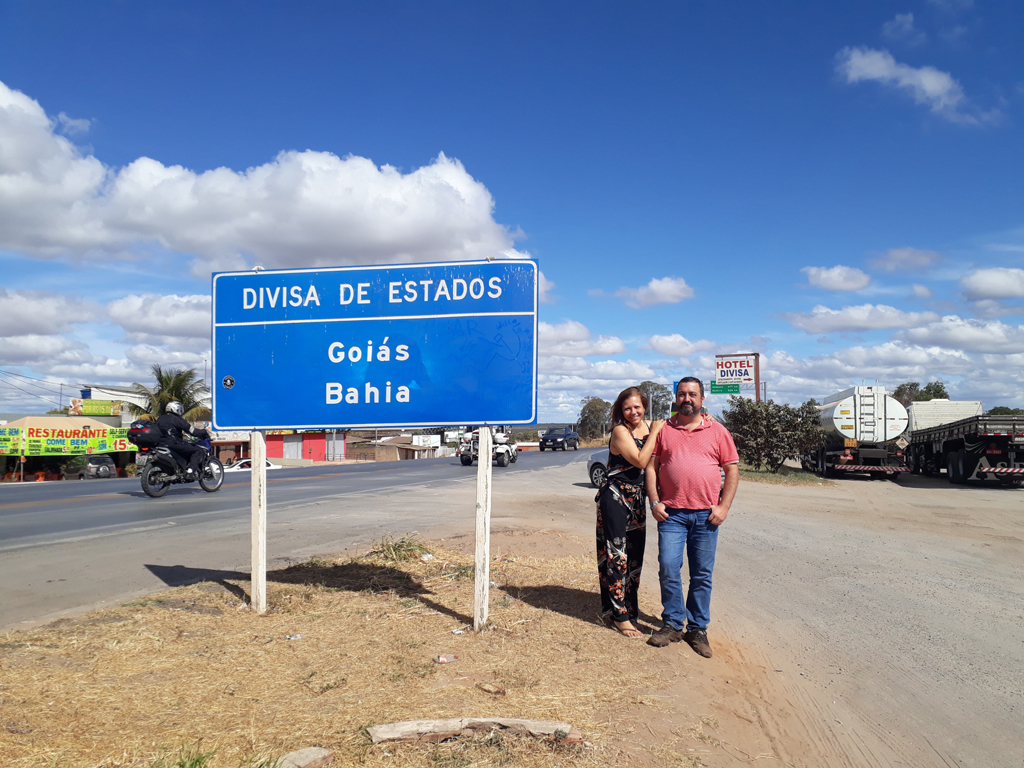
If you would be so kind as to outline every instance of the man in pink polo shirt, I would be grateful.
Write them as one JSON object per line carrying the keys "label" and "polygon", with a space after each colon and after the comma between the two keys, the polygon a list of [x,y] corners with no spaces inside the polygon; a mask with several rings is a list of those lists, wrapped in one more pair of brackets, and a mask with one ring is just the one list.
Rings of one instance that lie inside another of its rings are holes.
{"label": "man in pink polo shirt", "polygon": [[[677,414],[667,422],[657,437],[654,453],[646,469],[646,487],[654,518],[658,521],[660,581],[663,609],[663,627],[653,633],[647,643],[658,648],[684,639],[699,655],[708,658],[712,655],[706,632],[710,619],[710,603],[718,528],[726,518],[738,486],[738,455],[731,434],[719,423],[702,414],[704,396],[703,383],[695,377],[686,377],[678,383],[676,393]],[[690,579],[684,607],[681,576],[684,554],[688,562]],[[724,487],[720,481],[724,469]]]}

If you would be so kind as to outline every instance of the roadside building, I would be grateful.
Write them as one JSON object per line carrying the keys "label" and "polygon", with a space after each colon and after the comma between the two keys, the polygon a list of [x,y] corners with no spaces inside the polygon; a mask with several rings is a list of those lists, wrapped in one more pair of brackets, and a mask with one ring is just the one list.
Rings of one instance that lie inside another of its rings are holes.
{"label": "roadside building", "polygon": [[289,430],[269,430],[266,434],[267,458],[278,459],[281,463],[294,466],[310,464],[317,461],[332,461],[347,458],[347,430],[311,430],[307,431]]}
{"label": "roadside building", "polygon": [[135,460],[135,447],[127,441],[127,429],[109,423],[111,417],[80,417],[40,415],[23,417],[0,426],[0,467],[3,481],[37,481],[62,479],[64,469],[69,459],[78,455],[106,454],[111,457],[121,477],[125,474],[125,468]]}

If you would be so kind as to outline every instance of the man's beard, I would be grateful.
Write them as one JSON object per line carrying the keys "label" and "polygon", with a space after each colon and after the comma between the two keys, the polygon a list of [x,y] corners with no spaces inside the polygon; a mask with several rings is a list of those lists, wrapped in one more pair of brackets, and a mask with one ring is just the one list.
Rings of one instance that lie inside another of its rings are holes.
{"label": "man's beard", "polygon": [[683,403],[678,408],[678,412],[684,415],[688,416],[695,415],[699,410],[696,406],[690,403]]}

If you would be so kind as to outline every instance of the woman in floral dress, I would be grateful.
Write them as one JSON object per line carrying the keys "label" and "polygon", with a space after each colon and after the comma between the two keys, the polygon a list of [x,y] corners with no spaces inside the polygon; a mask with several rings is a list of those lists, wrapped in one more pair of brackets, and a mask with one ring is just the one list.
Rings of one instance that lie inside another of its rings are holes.
{"label": "woman in floral dress", "polygon": [[609,445],[608,476],[597,493],[597,556],[603,616],[606,622],[626,637],[637,638],[644,636],[639,627],[638,591],[646,541],[646,498],[644,484],[644,470],[652,455],[656,436],[665,422],[646,423],[643,418],[648,409],[648,399],[638,387],[629,387],[619,394],[611,410],[613,428]]}

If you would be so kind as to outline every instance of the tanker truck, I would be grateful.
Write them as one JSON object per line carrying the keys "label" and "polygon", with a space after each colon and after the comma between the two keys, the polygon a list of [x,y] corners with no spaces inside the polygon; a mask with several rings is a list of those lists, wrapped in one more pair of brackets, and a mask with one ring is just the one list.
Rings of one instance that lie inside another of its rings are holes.
{"label": "tanker truck", "polygon": [[852,473],[869,473],[872,478],[897,479],[901,473],[909,470],[903,459],[903,449],[908,443],[903,436],[908,424],[908,412],[902,404],[886,392],[883,385],[853,387],[826,397],[823,405],[819,406],[821,423],[826,435],[825,443],[816,452],[803,456],[804,468],[828,477]]}

